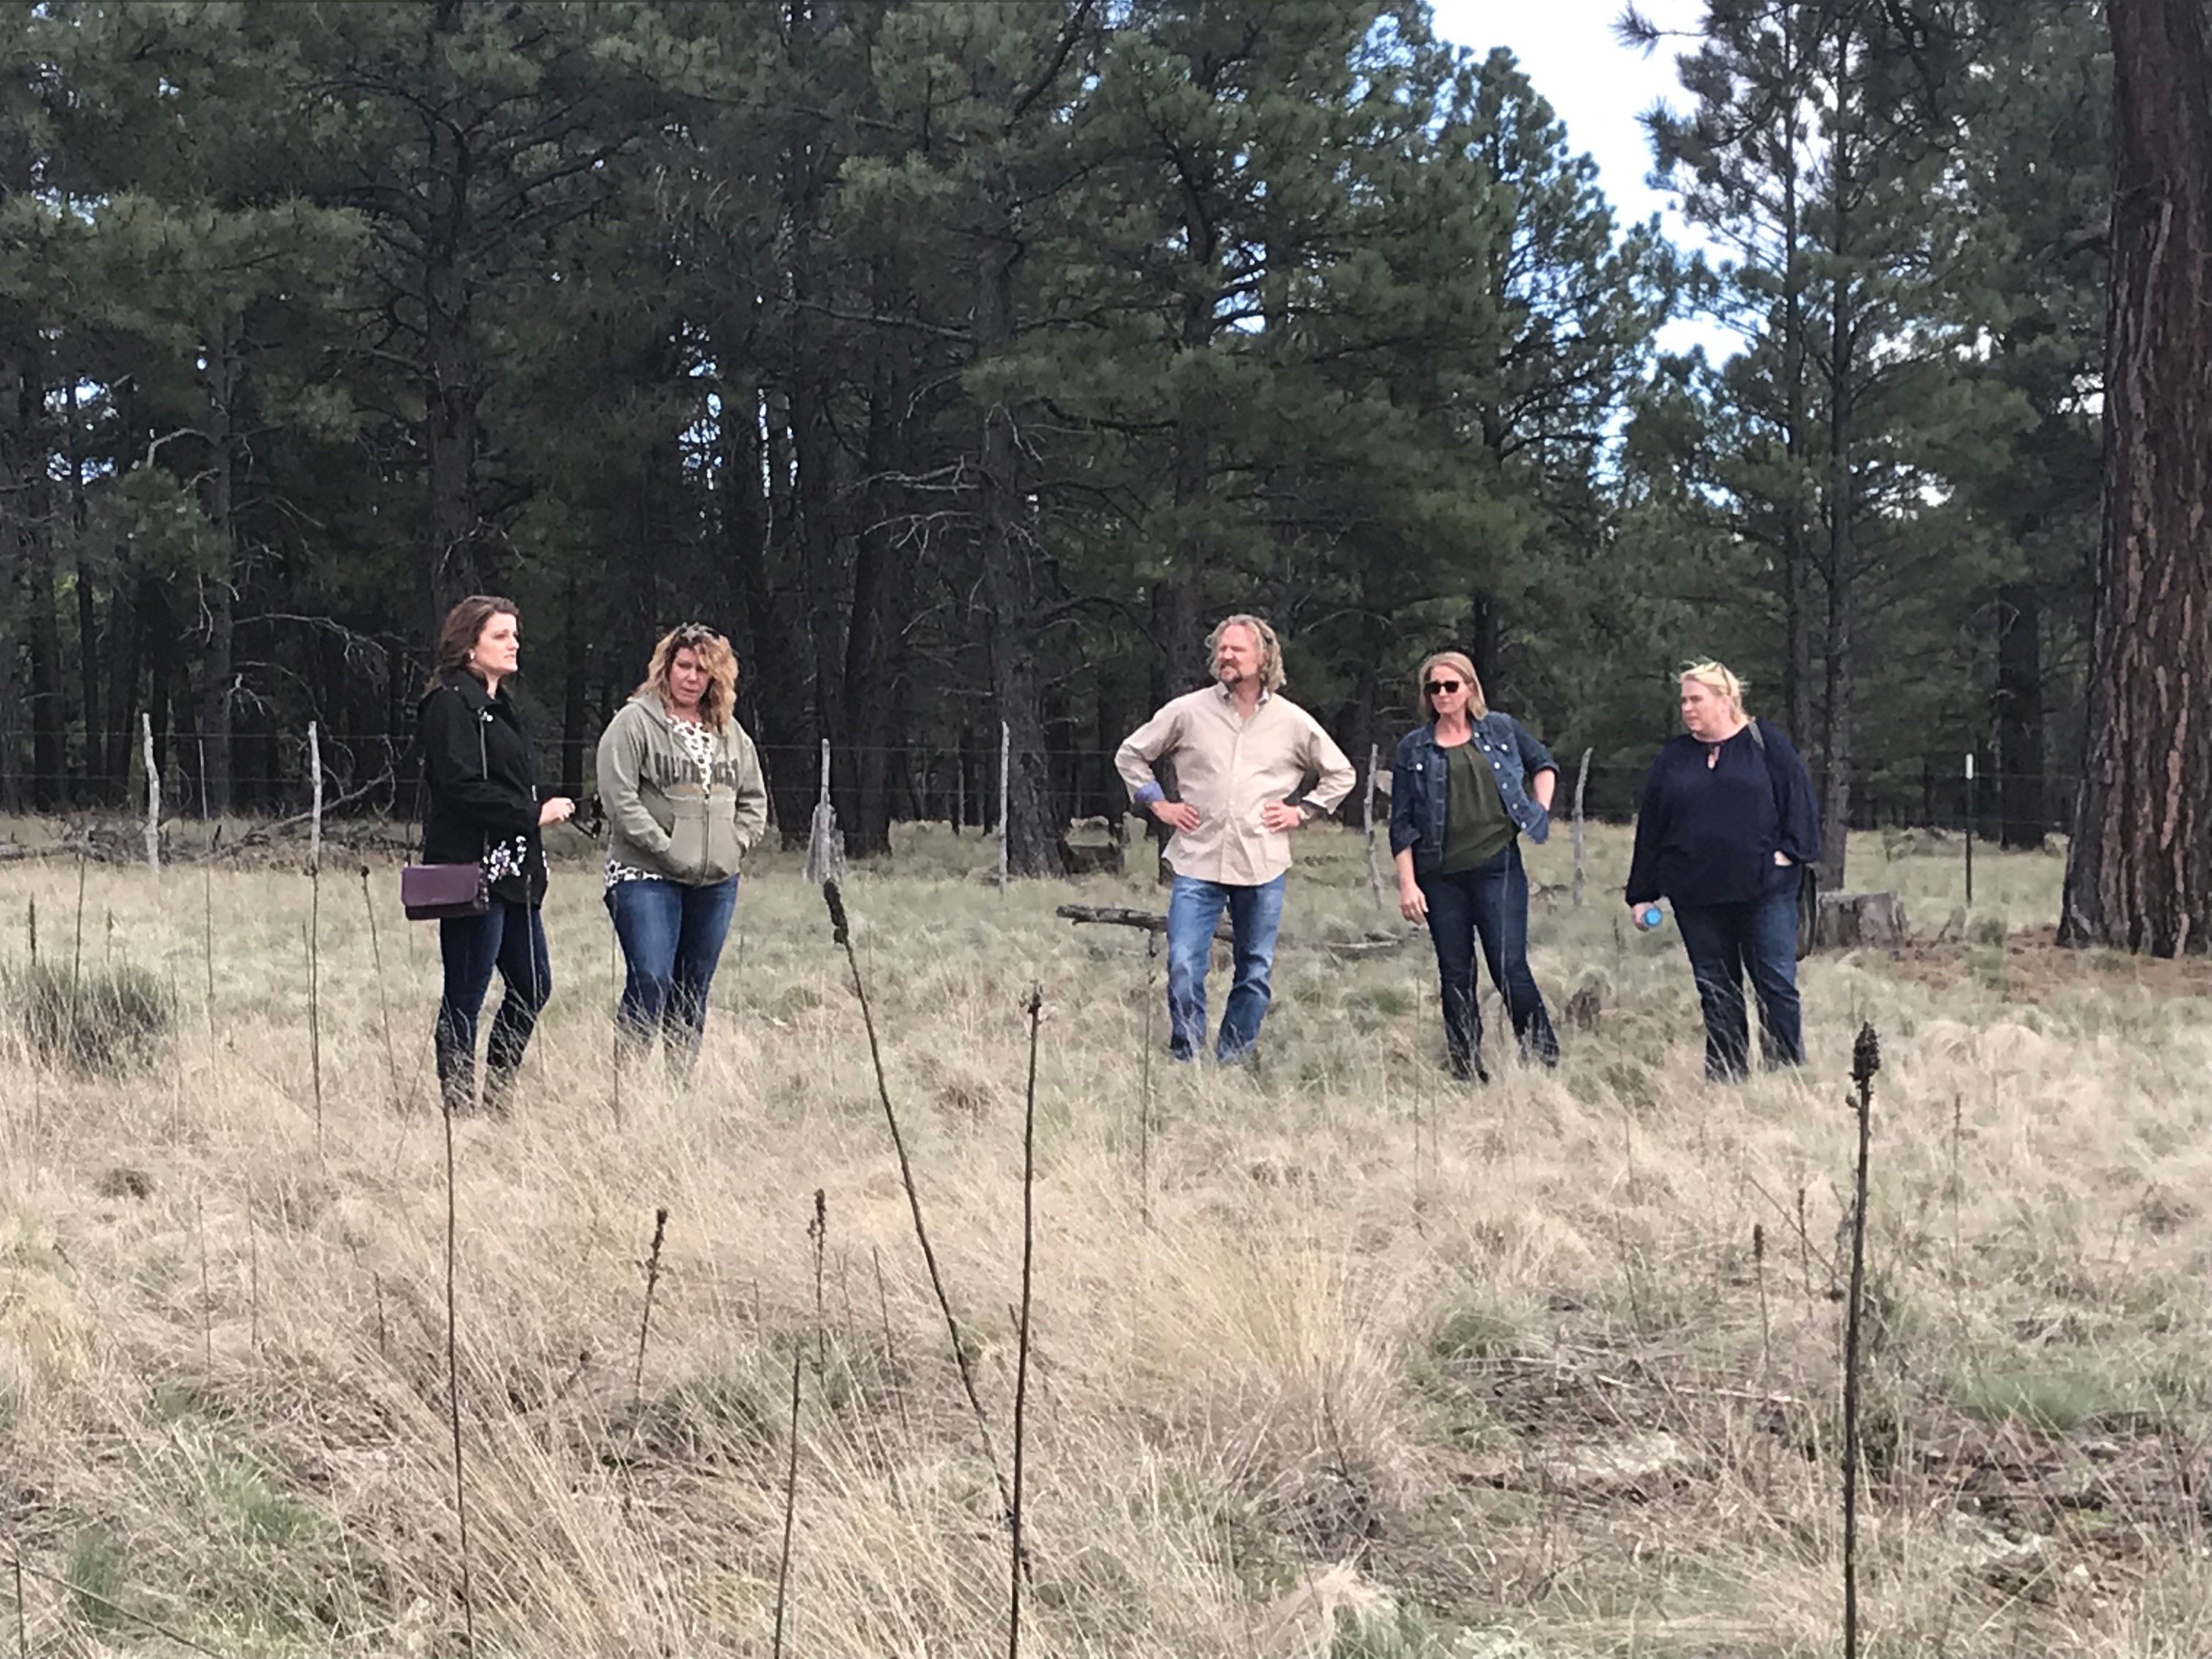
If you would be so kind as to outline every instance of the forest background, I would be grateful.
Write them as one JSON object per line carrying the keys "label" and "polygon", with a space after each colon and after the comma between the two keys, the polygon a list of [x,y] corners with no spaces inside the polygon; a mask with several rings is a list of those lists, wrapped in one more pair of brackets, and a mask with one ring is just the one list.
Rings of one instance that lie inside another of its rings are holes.
{"label": "forest background", "polygon": [[[14,4],[0,37],[0,811],[100,807],[137,797],[146,726],[173,809],[255,813],[303,801],[311,720],[336,801],[407,810],[407,737],[435,617],[464,592],[507,592],[523,611],[522,698],[553,787],[585,786],[592,744],[661,629],[697,617],[731,634],[783,829],[804,831],[825,740],[848,848],[882,852],[896,817],[992,818],[1004,721],[1012,868],[1051,871],[1069,817],[1121,810],[1110,750],[1158,702],[1200,681],[1206,625],[1231,608],[1265,613],[1285,634],[1291,689],[1364,767],[1410,723],[1410,672],[1427,649],[1469,647],[1491,692],[1569,761],[1590,749],[1592,810],[1626,812],[1650,748],[1674,726],[1668,672],[1688,655],[1722,654],[1808,752],[1840,872],[1844,824],[1961,822],[1972,750],[1984,829],[2017,847],[2063,827],[2076,771],[2097,544],[2112,70],[2101,9],[2070,0],[1712,0],[1700,36],[1665,37],[1625,13],[1620,35],[1681,58],[1682,112],[1650,117],[1658,173],[1724,258],[1709,264],[1609,210],[1589,164],[1512,60],[1442,41],[1419,0],[921,0],[223,4]],[[1729,330],[1740,351],[1668,355],[1659,331],[1689,315]]]}

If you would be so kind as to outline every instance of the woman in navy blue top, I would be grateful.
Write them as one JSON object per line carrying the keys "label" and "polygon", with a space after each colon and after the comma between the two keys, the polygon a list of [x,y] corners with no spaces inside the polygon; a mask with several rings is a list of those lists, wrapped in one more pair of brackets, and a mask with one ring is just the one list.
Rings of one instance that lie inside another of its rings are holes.
{"label": "woman in navy blue top", "polygon": [[1717,1080],[1739,1080],[1748,1073],[1749,1037],[1742,980],[1747,970],[1759,1007],[1764,1060],[1769,1067],[1802,1063],[1801,1007],[1795,976],[1797,896],[1803,867],[1820,855],[1819,812],[1809,775],[1797,752],[1778,727],[1745,714],[1741,681],[1723,665],[1709,660],[1685,670],[1680,678],[1680,707],[1685,733],[1668,741],[1652,762],[1641,799],[1626,898],[1633,909],[1663,896],[1671,902],[1697,985],[1705,1030],[1707,1075]]}
{"label": "woman in navy blue top", "polygon": [[1481,1077],[1480,1018],[1474,980],[1477,941],[1523,1053],[1552,1066],[1558,1060],[1558,1042],[1527,958],[1528,885],[1517,842],[1522,833],[1538,842],[1545,839],[1558,768],[1544,745],[1510,715],[1489,710],[1470,659],[1455,651],[1430,656],[1416,680],[1419,705],[1430,720],[1401,739],[1394,763],[1389,836],[1399,879],[1401,913],[1408,921],[1426,921],[1436,950],[1448,1056],[1453,1075],[1461,1081]]}

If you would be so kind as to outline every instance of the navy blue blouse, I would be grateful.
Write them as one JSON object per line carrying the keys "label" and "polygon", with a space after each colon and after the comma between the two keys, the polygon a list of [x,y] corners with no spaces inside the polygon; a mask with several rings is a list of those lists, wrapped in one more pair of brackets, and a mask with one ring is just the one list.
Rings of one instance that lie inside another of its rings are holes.
{"label": "navy blue blouse", "polygon": [[1796,750],[1778,727],[1761,720],[1758,727],[1766,744],[1763,753],[1748,726],[1717,746],[1683,733],[1668,741],[1653,759],[1637,817],[1634,853],[1624,896],[1637,905],[1663,896],[1680,906],[1747,902],[1786,885],[1794,891],[1798,875],[1773,864],[1778,850],[1795,866],[1815,863],[1820,856],[1820,815],[1808,772]]}

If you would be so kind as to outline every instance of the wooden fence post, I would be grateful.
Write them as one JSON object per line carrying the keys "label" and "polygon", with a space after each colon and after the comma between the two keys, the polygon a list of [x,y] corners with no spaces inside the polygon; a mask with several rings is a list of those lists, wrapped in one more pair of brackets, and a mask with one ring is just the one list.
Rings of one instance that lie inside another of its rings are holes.
{"label": "wooden fence post", "polygon": [[149,713],[142,711],[142,729],[147,787],[147,813],[144,830],[144,845],[149,867],[158,873],[161,867],[159,837],[159,824],[161,804],[161,784],[156,760]]}
{"label": "wooden fence post", "polygon": [[319,749],[319,724],[312,720],[307,726],[307,732],[312,784],[310,868],[319,872],[321,848],[324,798],[324,776]]}
{"label": "wooden fence post", "polygon": [[1000,759],[998,839],[998,884],[1003,896],[1008,883],[1008,829],[1007,821],[1010,792],[1011,727],[1008,722],[1002,720]]}
{"label": "wooden fence post", "polygon": [[1573,859],[1572,908],[1579,910],[1583,905],[1585,864],[1584,854],[1585,843],[1584,793],[1592,751],[1587,747],[1581,755],[1572,805],[1571,840]]}
{"label": "wooden fence post", "polygon": [[1363,823],[1368,871],[1371,890],[1378,907],[1384,903],[1382,881],[1375,841],[1375,799],[1377,786],[1376,775],[1379,764],[1379,744],[1370,744],[1370,763],[1366,779],[1363,811]]}

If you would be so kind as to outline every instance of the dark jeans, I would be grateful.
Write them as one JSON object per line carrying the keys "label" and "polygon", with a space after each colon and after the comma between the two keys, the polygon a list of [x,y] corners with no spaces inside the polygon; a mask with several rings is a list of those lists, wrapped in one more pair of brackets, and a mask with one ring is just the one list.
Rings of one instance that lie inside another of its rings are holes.
{"label": "dark jeans", "polygon": [[692,885],[657,878],[636,878],[616,884],[605,896],[625,962],[626,976],[617,1010],[618,1049],[642,1049],[657,1032],[665,1032],[668,1060],[687,1072],[703,1036],[709,990],[733,912],[739,878],[734,875],[717,884]]}
{"label": "dark jeans", "polygon": [[478,1016],[495,967],[504,982],[504,995],[493,1020],[487,1044],[484,1104],[503,1111],[538,1013],[552,989],[550,961],[541,913],[534,907],[494,898],[484,915],[442,919],[439,928],[445,982],[434,1031],[434,1050],[443,1098],[453,1109],[466,1111],[473,1103]]}
{"label": "dark jeans", "polygon": [[1173,881],[1166,922],[1170,1052],[1178,1060],[1193,1059],[1205,1042],[1206,1018],[1206,981],[1214,931],[1224,907],[1231,916],[1234,976],[1216,1042],[1216,1058],[1227,1062],[1242,1059],[1255,1043],[1271,996],[1270,973],[1283,908],[1286,876],[1255,885],[1221,884],[1179,875]]}
{"label": "dark jeans", "polygon": [[1705,1066],[1709,1079],[1739,1081],[1748,1074],[1749,1039],[1742,977],[1747,969],[1759,1006],[1764,1061],[1768,1067],[1802,1064],[1801,1003],[1794,976],[1796,929],[1796,881],[1759,898],[1741,902],[1675,907],[1675,917],[1697,985],[1706,1035]]}
{"label": "dark jeans", "polygon": [[1517,841],[1492,860],[1471,871],[1419,876],[1417,879],[1427,905],[1427,923],[1436,951],[1448,1054],[1455,1074],[1467,1076],[1480,1073],[1481,1022],[1475,988],[1475,949],[1478,939],[1491,979],[1498,990],[1522,1051],[1550,1066],[1559,1059],[1558,1039],[1527,961],[1528,885]]}

